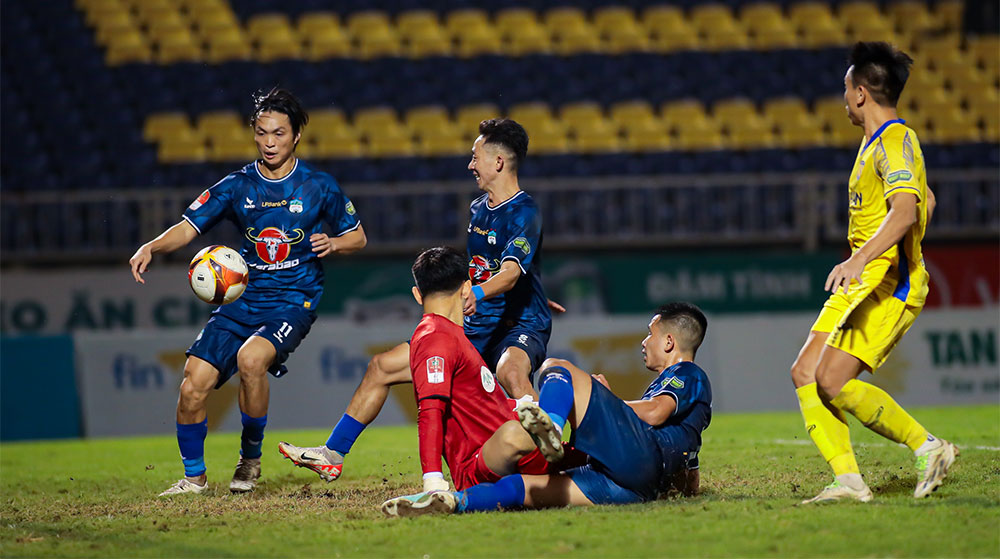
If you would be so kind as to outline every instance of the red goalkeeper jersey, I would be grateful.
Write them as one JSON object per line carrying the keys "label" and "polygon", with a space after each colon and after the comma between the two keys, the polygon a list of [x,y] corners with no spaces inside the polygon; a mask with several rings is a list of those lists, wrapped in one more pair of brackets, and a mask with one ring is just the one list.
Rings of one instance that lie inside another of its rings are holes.
{"label": "red goalkeeper jersey", "polygon": [[[462,327],[439,315],[425,313],[410,341],[410,364],[419,413],[425,416],[418,419],[422,467],[425,473],[440,470],[440,455],[444,456],[455,480],[466,478],[462,473],[475,467],[475,457],[482,446],[504,422],[517,418],[514,412],[516,401],[507,397],[477,351],[465,335]],[[431,406],[444,410],[438,415],[424,415]],[[424,417],[432,417],[430,424]]]}

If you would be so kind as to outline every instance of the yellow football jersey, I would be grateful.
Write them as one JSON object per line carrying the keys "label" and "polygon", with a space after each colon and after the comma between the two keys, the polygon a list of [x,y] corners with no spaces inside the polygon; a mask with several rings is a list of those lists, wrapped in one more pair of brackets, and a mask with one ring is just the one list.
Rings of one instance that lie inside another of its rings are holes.
{"label": "yellow football jersey", "polygon": [[907,192],[918,196],[918,219],[897,246],[891,248],[879,257],[888,261],[890,267],[884,280],[897,282],[893,295],[909,305],[922,306],[927,295],[929,275],[924,265],[921,244],[927,224],[926,200],[927,188],[924,160],[916,134],[899,119],[886,122],[868,141],[862,141],[849,183],[849,217],[848,238],[852,252],[856,251],[875,234],[888,212],[888,199],[895,194]]}

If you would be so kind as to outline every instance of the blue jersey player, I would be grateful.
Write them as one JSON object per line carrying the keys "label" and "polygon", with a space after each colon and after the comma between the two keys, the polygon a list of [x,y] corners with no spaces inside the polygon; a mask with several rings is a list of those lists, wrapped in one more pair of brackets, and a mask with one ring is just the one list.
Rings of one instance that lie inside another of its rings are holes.
{"label": "blue jersey player", "polygon": [[[257,97],[251,123],[260,159],[231,174],[201,194],[186,210],[181,221],[138,249],[130,261],[133,277],[140,283],[154,253],[176,251],[224,219],[233,222],[244,236],[240,252],[250,268],[250,282],[241,298],[216,310],[188,351],[176,414],[178,440],[186,476],[161,494],[201,493],[207,486],[203,444],[207,433],[206,401],[209,393],[238,372],[240,376],[239,399],[243,428],[239,461],[229,488],[234,492],[252,491],[260,474],[260,457],[269,399],[268,371],[277,377],[287,372],[283,364],[309,331],[315,318],[315,309],[323,292],[323,269],[320,259],[332,253],[349,253],[365,247],[366,238],[353,206],[330,175],[316,170],[293,155],[308,117],[297,99],[285,90],[276,89]],[[324,223],[334,235],[323,233]]]}
{"label": "blue jersey player", "polygon": [[649,334],[642,343],[645,367],[659,373],[639,400],[626,402],[612,394],[603,375],[590,376],[567,361],[550,359],[545,362],[539,403],[525,402],[517,406],[520,423],[550,463],[562,458],[561,434],[566,423],[572,425],[572,446],[589,456],[588,463],[556,475],[507,475],[494,484],[481,484],[456,493],[440,490],[390,499],[381,506],[387,516],[409,516],[441,512],[470,512],[522,507],[535,508],[599,504],[622,504],[650,501],[676,487],[686,494],[696,494],[699,486],[697,456],[701,446],[701,433],[711,423],[711,387],[705,372],[692,361],[706,331],[707,321],[700,309],[688,303],[671,303],[660,308],[649,323]]}
{"label": "blue jersey player", "polygon": [[[533,199],[519,187],[517,170],[527,153],[528,137],[522,125],[508,119],[492,119],[481,122],[468,167],[483,194],[472,203],[467,245],[470,275],[474,286],[464,306],[464,331],[511,398],[534,397],[530,375],[544,360],[551,327],[550,308],[562,312],[561,306],[547,301],[540,279],[542,232],[542,217]],[[278,450],[297,465],[311,469],[329,482],[341,474],[343,458],[367,424],[374,420],[387,398],[390,385],[412,381],[407,342],[373,358],[360,385],[324,447],[299,447],[282,442]],[[447,486],[441,479],[424,483],[427,488]]]}

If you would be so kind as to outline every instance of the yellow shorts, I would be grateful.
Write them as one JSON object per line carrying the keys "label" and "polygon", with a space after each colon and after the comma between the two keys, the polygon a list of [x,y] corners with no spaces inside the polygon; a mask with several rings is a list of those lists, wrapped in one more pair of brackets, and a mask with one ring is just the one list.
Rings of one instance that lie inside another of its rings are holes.
{"label": "yellow shorts", "polygon": [[852,283],[846,296],[841,289],[830,295],[811,330],[830,333],[825,343],[858,358],[873,372],[883,364],[895,346],[916,319],[923,308],[910,306],[893,295],[898,281],[886,277],[888,263],[876,261],[867,266],[862,276],[863,284]]}

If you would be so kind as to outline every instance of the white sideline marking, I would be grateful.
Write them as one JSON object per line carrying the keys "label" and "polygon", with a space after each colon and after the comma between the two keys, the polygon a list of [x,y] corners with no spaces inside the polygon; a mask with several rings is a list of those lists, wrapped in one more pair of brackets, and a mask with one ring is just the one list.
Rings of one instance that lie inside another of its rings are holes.
{"label": "white sideline marking", "polygon": [[[812,440],[796,439],[790,440],[788,439],[775,439],[771,441],[773,444],[786,445],[811,446],[813,445]],[[972,448],[977,450],[1000,451],[1000,447],[979,445],[969,447],[966,445],[952,441],[957,446],[961,449],[968,448]],[[892,446],[887,443],[853,443],[853,446],[864,447],[883,447]],[[898,445],[902,446],[906,445]]]}

